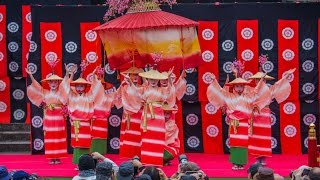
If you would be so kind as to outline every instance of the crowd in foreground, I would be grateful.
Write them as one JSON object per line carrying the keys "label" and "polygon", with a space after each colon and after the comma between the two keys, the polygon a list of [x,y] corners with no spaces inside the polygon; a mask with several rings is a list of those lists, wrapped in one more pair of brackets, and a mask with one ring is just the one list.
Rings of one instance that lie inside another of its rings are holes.
{"label": "crowd in foreground", "polygon": [[[162,169],[154,166],[143,166],[140,160],[137,156],[128,161],[122,162],[119,166],[111,160],[96,152],[80,156],[78,167],[78,175],[74,176],[71,180],[209,180],[209,178],[196,163],[188,161],[186,157],[179,160],[180,162],[177,168],[177,172],[172,175],[165,174]],[[274,170],[265,166],[258,162],[251,165],[247,171],[249,180],[284,180],[284,177],[274,172]],[[304,165],[288,174],[291,180],[320,180],[320,168],[316,167],[312,168]],[[0,166],[0,180],[28,180],[47,179],[45,178],[40,178],[34,174],[29,174],[23,171],[16,171],[8,172],[5,166]]]}

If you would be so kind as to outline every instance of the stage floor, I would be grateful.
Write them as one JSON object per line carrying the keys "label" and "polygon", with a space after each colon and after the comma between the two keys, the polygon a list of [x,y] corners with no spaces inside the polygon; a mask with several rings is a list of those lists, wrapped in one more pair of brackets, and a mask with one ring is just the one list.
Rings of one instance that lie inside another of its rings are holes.
{"label": "stage floor", "polygon": [[[8,154],[0,154],[0,165],[4,165],[10,170],[24,170],[29,173],[36,173],[42,177],[72,177],[78,173],[74,169],[76,166],[71,163],[72,155],[69,155],[68,158],[62,159],[62,164],[56,165],[49,165],[48,162],[43,155],[30,155]],[[243,178],[247,177],[247,169],[249,165],[244,170],[240,171],[231,171],[231,165],[228,161],[229,156],[227,155],[198,154],[191,153],[193,154],[187,154],[189,161],[196,162],[209,177],[214,178],[232,178],[234,177]],[[299,167],[299,166],[307,164],[307,155],[275,155],[271,158],[268,158],[267,161],[268,167],[274,169],[276,173],[286,177],[289,176],[290,171]],[[178,163],[176,158],[172,161],[172,165],[163,167],[163,169],[167,175],[171,175],[177,171],[177,167]],[[118,155],[112,155],[108,154],[107,157],[115,161],[118,165],[127,159],[120,159]],[[254,159],[250,156],[249,164],[253,163]]]}

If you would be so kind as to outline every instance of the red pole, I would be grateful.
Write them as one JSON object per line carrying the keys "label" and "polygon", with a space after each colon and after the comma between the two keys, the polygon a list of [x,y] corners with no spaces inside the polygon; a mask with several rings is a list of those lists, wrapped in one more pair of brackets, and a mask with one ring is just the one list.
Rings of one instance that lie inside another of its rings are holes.
{"label": "red pole", "polygon": [[318,156],[317,147],[317,142],[315,126],[312,122],[309,127],[308,140],[308,166],[313,167],[318,167],[318,163],[317,160]]}

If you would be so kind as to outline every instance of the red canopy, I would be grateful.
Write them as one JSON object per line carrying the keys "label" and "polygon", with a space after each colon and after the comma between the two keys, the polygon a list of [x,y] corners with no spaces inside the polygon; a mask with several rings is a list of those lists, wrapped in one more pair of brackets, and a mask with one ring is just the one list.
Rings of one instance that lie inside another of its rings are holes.
{"label": "red canopy", "polygon": [[156,28],[163,27],[188,27],[193,26],[193,27],[198,25],[198,22],[191,20],[187,18],[170,13],[162,11],[147,11],[149,12],[129,13],[110,21],[103,24],[93,29],[97,31],[102,30],[119,30],[140,29]]}

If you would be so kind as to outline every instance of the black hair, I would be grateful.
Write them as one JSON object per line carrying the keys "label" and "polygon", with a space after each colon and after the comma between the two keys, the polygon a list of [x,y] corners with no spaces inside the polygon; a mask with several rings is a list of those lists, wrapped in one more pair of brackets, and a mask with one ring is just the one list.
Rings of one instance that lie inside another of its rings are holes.
{"label": "black hair", "polygon": [[155,167],[153,166],[149,166],[147,167],[146,167],[143,173],[144,174],[146,174],[150,176],[152,180],[160,180],[159,170]]}

